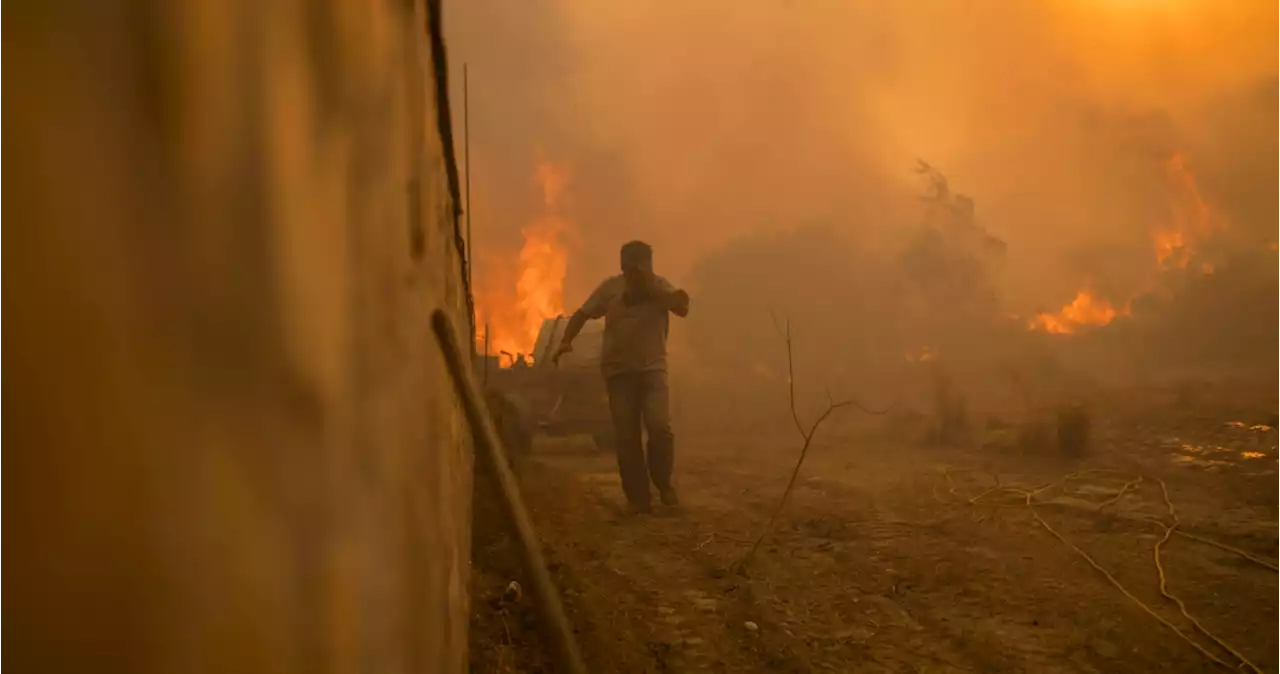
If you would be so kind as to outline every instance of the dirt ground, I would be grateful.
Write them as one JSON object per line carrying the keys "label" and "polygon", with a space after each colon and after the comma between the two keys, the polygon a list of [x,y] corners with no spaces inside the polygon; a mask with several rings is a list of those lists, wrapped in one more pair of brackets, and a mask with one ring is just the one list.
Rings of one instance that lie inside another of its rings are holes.
{"label": "dirt ground", "polygon": [[[626,517],[613,458],[596,452],[587,441],[539,442],[521,473],[521,484],[591,672],[1193,672],[1233,669],[1277,672],[1277,456],[1273,400],[1263,405],[1229,405],[1210,393],[1195,401],[1153,394],[1094,401],[1092,449],[1079,460],[1009,450],[928,448],[894,438],[881,429],[820,431],[790,501],[764,545],[743,572],[735,569],[778,501],[801,444],[794,431],[748,437],[678,433],[678,482],[683,504],[648,516]],[[552,672],[531,600],[507,589],[523,580],[513,542],[497,522],[479,481],[473,569],[472,672]],[[1178,523],[1159,553],[1167,589],[1204,628],[1199,630],[1162,591],[1154,550],[1174,522]]]}

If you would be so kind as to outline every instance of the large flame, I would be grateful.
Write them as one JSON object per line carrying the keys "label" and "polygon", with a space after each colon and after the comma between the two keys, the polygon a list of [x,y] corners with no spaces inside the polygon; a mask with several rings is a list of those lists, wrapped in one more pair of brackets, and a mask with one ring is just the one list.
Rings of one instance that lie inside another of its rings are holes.
{"label": "large flame", "polygon": [[[1203,199],[1186,155],[1182,153],[1174,153],[1162,166],[1169,190],[1170,214],[1165,224],[1152,232],[1155,257],[1160,271],[1185,270],[1196,260],[1200,273],[1207,275],[1214,273],[1214,263],[1200,258],[1202,245],[1224,228],[1224,223]],[[1128,304],[1119,309],[1108,300],[1097,296],[1088,290],[1079,290],[1072,301],[1056,313],[1041,313],[1029,321],[1029,328],[1055,334],[1071,334],[1084,327],[1106,325],[1117,317],[1129,313]]]}
{"label": "large flame", "polygon": [[1201,195],[1188,159],[1184,153],[1175,153],[1164,165],[1165,174],[1170,188],[1171,204],[1171,217],[1168,223],[1153,233],[1155,255],[1158,263],[1162,269],[1186,269],[1199,252],[1200,246],[1223,228],[1223,223],[1209,207]]}
{"label": "large flame", "polygon": [[1119,315],[1126,313],[1128,309],[1118,310],[1106,299],[1100,298],[1085,290],[1080,290],[1073,301],[1056,313],[1040,313],[1031,320],[1030,327],[1054,334],[1071,334],[1083,327],[1107,325]]}
{"label": "large flame", "polygon": [[[478,348],[496,356],[503,352],[511,354],[531,354],[543,320],[563,314],[563,293],[568,253],[565,240],[569,230],[569,222],[563,215],[563,196],[568,184],[568,172],[562,167],[547,163],[537,166],[536,175],[542,194],[542,213],[522,229],[523,243],[514,272],[509,265],[491,264],[481,291],[477,291]],[[489,343],[485,345],[487,331]]]}

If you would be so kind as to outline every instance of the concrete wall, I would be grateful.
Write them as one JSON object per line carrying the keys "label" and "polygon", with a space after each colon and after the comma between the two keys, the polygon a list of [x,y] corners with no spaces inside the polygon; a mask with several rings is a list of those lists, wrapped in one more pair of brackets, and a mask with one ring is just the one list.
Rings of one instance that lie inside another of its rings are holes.
{"label": "concrete wall", "polygon": [[4,42],[10,97],[4,116],[8,247],[4,249],[4,298],[10,320],[3,377],[9,423],[4,523],[10,542],[3,613],[14,672],[457,672],[465,670],[471,457],[458,408],[429,330],[428,312],[443,305],[466,331],[465,288],[455,229],[455,194],[436,86],[438,11],[417,2],[382,0],[29,0],[8,5]]}

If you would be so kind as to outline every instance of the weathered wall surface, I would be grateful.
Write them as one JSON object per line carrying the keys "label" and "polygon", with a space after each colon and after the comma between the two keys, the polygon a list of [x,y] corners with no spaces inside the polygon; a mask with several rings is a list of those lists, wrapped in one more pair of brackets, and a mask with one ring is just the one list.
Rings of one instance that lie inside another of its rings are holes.
{"label": "weathered wall surface", "polygon": [[245,672],[457,672],[465,670],[471,456],[456,403],[428,327],[429,311],[443,305],[466,330],[465,288],[454,226],[455,195],[436,86],[438,10],[407,0],[136,0],[132,2],[33,0],[10,4],[3,38],[11,98],[5,113],[8,210],[4,297],[9,325],[3,380],[9,424],[3,522],[11,543],[4,576],[11,591],[3,611],[14,671]]}

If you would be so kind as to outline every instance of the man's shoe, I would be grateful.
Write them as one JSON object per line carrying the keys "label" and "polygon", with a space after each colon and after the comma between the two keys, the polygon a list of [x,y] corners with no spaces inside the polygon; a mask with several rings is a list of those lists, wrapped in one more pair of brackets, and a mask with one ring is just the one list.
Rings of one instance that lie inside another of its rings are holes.
{"label": "man's shoe", "polygon": [[653,511],[651,505],[647,503],[628,503],[627,508],[627,513],[630,515],[642,515],[649,514]]}
{"label": "man's shoe", "polygon": [[679,499],[676,491],[672,488],[667,488],[660,491],[660,500],[663,505],[670,506],[679,506]]}

